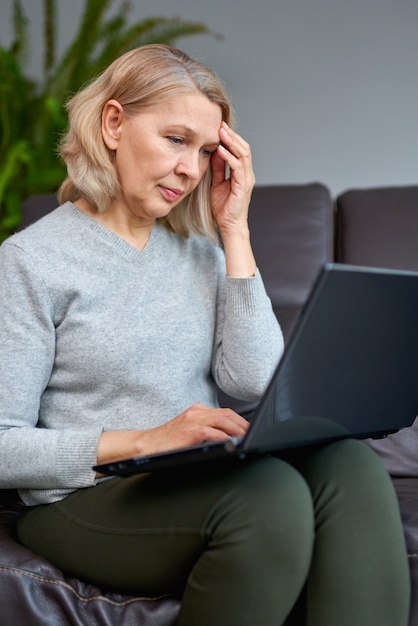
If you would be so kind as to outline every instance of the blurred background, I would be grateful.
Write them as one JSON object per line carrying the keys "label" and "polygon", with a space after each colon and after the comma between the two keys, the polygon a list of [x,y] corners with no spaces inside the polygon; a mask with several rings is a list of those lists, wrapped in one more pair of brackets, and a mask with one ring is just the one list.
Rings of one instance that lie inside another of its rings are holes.
{"label": "blurred background", "polygon": [[[204,23],[218,38],[211,34],[201,34],[180,38],[176,44],[214,69],[224,81],[232,97],[238,117],[238,129],[252,145],[257,184],[296,183],[318,180],[328,185],[334,194],[353,187],[418,183],[418,0],[201,0],[132,0],[128,18],[132,22],[155,16],[174,17]],[[28,72],[35,77],[40,73],[43,60],[43,0],[21,0],[21,5],[29,21],[30,53],[27,58]],[[57,53],[64,51],[76,33],[86,0],[57,0]],[[13,0],[0,0],[0,43],[4,48],[11,44]],[[114,13],[126,11],[123,1],[115,1],[109,10]]]}

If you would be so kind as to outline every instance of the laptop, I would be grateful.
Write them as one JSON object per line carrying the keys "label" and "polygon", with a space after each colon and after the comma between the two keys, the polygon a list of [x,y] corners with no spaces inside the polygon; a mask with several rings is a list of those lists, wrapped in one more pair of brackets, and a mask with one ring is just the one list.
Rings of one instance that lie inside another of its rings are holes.
{"label": "laptop", "polygon": [[255,411],[249,429],[242,438],[231,437],[221,442],[210,442],[156,454],[119,460],[93,466],[101,474],[123,476],[165,470],[197,463],[227,459],[237,462],[270,453],[283,454],[308,446],[315,446],[346,438],[380,438],[411,425],[418,413],[418,273],[327,263],[321,270],[264,396]]}

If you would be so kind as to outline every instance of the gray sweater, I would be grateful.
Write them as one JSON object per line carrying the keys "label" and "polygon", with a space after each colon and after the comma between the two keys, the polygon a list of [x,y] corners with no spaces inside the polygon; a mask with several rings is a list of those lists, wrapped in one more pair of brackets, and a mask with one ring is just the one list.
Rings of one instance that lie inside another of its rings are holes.
{"label": "gray sweater", "polygon": [[22,232],[11,237],[0,247],[0,488],[17,487],[25,504],[54,502],[77,489],[94,485],[96,480],[92,466],[96,461],[98,441],[103,430],[146,429],[162,424],[197,402],[213,407],[218,405],[214,381],[227,393],[238,398],[251,400],[260,398],[281,355],[284,341],[259,274],[249,279],[226,278],[223,251],[202,237],[181,238],[156,224],[142,253],[68,202]]}

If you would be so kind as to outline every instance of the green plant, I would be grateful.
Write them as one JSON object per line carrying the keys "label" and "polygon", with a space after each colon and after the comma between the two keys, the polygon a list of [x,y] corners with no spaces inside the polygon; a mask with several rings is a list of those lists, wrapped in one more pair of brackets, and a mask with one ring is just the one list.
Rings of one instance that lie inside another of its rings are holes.
{"label": "green plant", "polygon": [[13,26],[14,38],[10,48],[0,47],[0,241],[10,235],[19,225],[21,217],[21,202],[31,194],[55,192],[65,175],[65,169],[56,154],[56,145],[67,124],[65,104],[68,97],[125,51],[149,43],[163,43],[172,44],[181,37],[202,34],[212,34],[204,24],[184,21],[179,18],[150,17],[135,23],[130,23],[126,16],[133,7],[129,1],[123,3],[120,11],[116,14],[109,15],[109,11],[115,0],[85,0],[85,6],[76,35],[60,59],[56,59],[57,0],[44,0],[44,53],[42,77],[39,81],[32,81],[26,74],[26,62],[29,51],[28,30],[29,24],[19,0],[13,0]]}

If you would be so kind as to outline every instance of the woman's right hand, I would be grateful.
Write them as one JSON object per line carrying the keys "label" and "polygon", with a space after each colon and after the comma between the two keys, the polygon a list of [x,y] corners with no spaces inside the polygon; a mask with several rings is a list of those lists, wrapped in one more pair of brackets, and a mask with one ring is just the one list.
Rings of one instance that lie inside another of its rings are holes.
{"label": "woman's right hand", "polygon": [[189,446],[208,441],[224,440],[232,436],[240,436],[244,435],[249,425],[245,419],[231,409],[223,408],[210,408],[201,404],[194,404],[170,421],[160,426],[144,431],[111,431],[103,433],[99,441],[97,463],[99,464],[133,456],[147,455]]}

